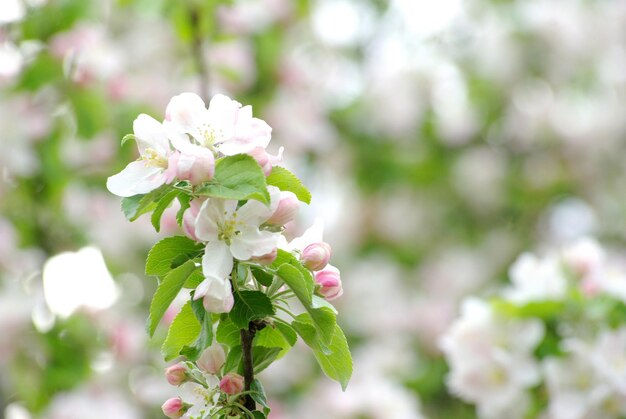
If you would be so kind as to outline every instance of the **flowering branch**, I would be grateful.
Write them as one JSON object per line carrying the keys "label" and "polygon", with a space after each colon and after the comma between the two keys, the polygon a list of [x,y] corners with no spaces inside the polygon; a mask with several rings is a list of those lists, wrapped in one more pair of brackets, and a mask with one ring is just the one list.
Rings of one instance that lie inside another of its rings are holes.
{"label": "flowering branch", "polygon": [[[122,198],[122,210],[130,222],[149,212],[155,230],[160,231],[161,216],[178,200],[177,222],[186,236],[167,237],[156,244],[149,252],[146,263],[146,274],[161,278],[150,305],[148,332],[153,335],[165,312],[179,293],[186,293],[190,297],[170,325],[162,350],[166,362],[181,357],[187,360],[167,368],[166,376],[171,385],[192,388],[180,397],[169,399],[163,406],[164,415],[172,418],[187,417],[191,418],[243,416],[265,419],[270,410],[261,383],[253,376],[292,348],[299,336],[312,350],[322,370],[345,388],[352,374],[352,362],[346,339],[336,320],[337,312],[329,302],[343,294],[339,270],[329,264],[332,249],[322,238],[322,224],[319,220],[301,236],[289,241],[283,235],[285,224],[295,220],[300,204],[311,202],[310,193],[293,173],[279,166],[280,156],[271,156],[265,150],[271,138],[271,128],[263,121],[252,116],[252,109],[221,95],[214,96],[207,109],[201,98],[193,93],[184,93],[170,100],[163,123],[141,114],[134,122],[134,133],[124,138],[137,141],[140,158],[106,181],[108,189]],[[295,315],[281,306],[296,297],[305,311]]]}

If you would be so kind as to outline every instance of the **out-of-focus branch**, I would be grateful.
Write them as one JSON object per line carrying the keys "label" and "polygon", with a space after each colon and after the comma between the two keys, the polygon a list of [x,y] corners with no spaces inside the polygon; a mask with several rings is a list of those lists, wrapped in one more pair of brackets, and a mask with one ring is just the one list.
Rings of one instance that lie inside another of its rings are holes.
{"label": "out-of-focus branch", "polygon": [[196,9],[192,9],[190,12],[190,21],[192,37],[191,42],[192,53],[199,79],[200,89],[200,95],[204,100],[208,102],[210,92],[209,91],[209,75],[208,66],[203,53],[204,41],[201,26],[200,12]]}

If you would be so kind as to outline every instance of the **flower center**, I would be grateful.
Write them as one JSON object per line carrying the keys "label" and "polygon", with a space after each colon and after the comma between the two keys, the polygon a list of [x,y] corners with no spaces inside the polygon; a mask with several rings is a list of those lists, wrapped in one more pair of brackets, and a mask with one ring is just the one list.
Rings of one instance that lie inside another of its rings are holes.
{"label": "flower center", "polygon": [[240,234],[240,231],[238,229],[238,224],[240,224],[237,220],[237,214],[236,212],[232,214],[232,218],[228,219],[222,223],[218,223],[218,239],[225,242],[229,245],[231,244],[231,239],[235,236]]}
{"label": "flower center", "polygon": [[168,162],[166,158],[161,155],[155,150],[151,148],[147,148],[143,153],[142,158],[147,166],[158,167],[163,168],[167,168]]}

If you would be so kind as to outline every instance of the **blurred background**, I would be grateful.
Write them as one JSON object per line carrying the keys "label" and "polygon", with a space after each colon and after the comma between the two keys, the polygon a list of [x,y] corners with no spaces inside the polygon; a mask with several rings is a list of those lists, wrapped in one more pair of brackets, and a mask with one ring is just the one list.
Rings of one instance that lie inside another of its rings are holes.
{"label": "blurred background", "polygon": [[[133,419],[162,417],[159,406],[176,392],[163,378],[164,363],[158,350],[167,328],[150,341],[143,327],[156,280],[142,274],[146,252],[159,239],[146,218],[129,225],[120,210],[120,199],[106,191],[105,180],[135,158],[135,144],[120,145],[120,139],[132,130],[132,121],[141,111],[162,120],[168,99],[181,92],[224,93],[245,104],[273,127],[272,151],[285,146],[284,162],[313,192],[314,200],[298,221],[303,229],[319,214],[326,222],[325,238],[334,249],[334,264],[341,267],[345,293],[336,303],[353,351],[356,370],[347,392],[321,375],[310,352],[302,345],[264,372],[262,379],[273,405],[272,419],[352,418],[356,419],[475,418],[474,408],[453,397],[444,386],[447,368],[439,346],[439,338],[459,312],[459,302],[468,295],[486,295],[502,286],[509,265],[521,251],[593,234],[615,247],[626,244],[626,164],[626,2],[570,0],[232,0],[0,0],[0,419]],[[172,208],[161,235],[178,234]]]}

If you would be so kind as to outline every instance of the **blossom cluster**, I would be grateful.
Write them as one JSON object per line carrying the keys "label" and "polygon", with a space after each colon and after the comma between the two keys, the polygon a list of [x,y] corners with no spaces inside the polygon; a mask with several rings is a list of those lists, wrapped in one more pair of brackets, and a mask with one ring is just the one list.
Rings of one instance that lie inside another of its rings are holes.
{"label": "blossom cluster", "polygon": [[[153,334],[166,309],[181,289],[187,288],[191,297],[172,323],[162,350],[167,360],[182,356],[188,359],[167,369],[166,375],[170,384],[194,386],[192,399],[171,398],[162,407],[167,417],[198,417],[249,413],[254,408],[244,407],[243,398],[253,395],[258,403],[260,390],[242,378],[243,362],[233,361],[242,357],[244,338],[231,339],[221,333],[224,327],[265,337],[253,341],[257,350],[254,371],[259,371],[294,345],[297,334],[313,349],[323,370],[345,387],[352,368],[345,338],[336,324],[336,310],[328,302],[343,294],[339,269],[329,264],[332,248],[323,239],[323,223],[319,219],[299,237],[288,240],[285,234],[286,226],[295,221],[301,204],[310,202],[310,193],[290,171],[277,165],[282,160],[282,148],[275,157],[266,151],[271,138],[271,128],[263,120],[253,117],[251,108],[222,95],[214,95],[207,108],[200,97],[192,93],[183,93],[170,100],[162,123],[142,113],[134,122],[134,133],[124,137],[136,141],[140,157],[107,181],[108,190],[123,198],[122,209],[131,221],[147,212],[152,212],[152,223],[158,232],[163,211],[177,200],[180,208],[176,219],[185,235],[166,238],[155,245],[148,255],[145,273],[159,276],[161,280],[150,307],[149,332]],[[307,311],[297,316],[292,313],[288,299],[296,297]],[[320,350],[327,357],[333,356],[334,349],[343,367],[330,366],[320,359]],[[291,325],[277,313],[277,309],[292,317]],[[224,368],[225,346],[229,352],[230,361]],[[190,326],[196,331],[188,336]]]}
{"label": "blossom cluster", "polygon": [[521,255],[508,271],[513,284],[489,300],[470,298],[464,301],[460,318],[456,320],[440,341],[451,370],[447,381],[452,393],[475,405],[480,418],[520,417],[538,417],[549,419],[619,418],[626,414],[624,367],[626,363],[626,327],[623,322],[626,311],[626,265],[608,254],[597,242],[590,239],[581,239],[575,243],[541,257],[528,253]]}

